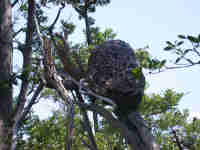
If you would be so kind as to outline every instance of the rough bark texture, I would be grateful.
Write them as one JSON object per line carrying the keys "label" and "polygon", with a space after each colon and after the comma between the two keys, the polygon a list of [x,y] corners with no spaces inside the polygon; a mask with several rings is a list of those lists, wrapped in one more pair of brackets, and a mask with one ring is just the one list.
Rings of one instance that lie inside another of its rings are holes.
{"label": "rough bark texture", "polygon": [[27,25],[27,29],[28,29],[26,33],[25,47],[23,51],[22,50],[23,56],[23,71],[24,77],[22,81],[22,85],[20,91],[19,98],[18,96],[18,101],[16,109],[15,119],[16,123],[22,114],[26,100],[27,100],[27,92],[29,83],[28,79],[31,71],[32,59],[32,44],[34,28],[34,18],[33,18],[35,7],[35,1],[33,0],[28,0],[28,12]]}
{"label": "rough bark texture", "polygon": [[[160,150],[159,145],[155,143],[155,140],[151,133],[151,130],[147,127],[145,122],[144,120],[138,112],[133,112],[128,115],[128,120],[130,120],[132,126],[131,130],[130,128],[129,129],[132,133],[133,137],[134,135],[135,137],[134,143],[131,144],[135,146],[134,149],[134,150],[138,149],[139,150]],[[128,141],[133,142],[133,141],[128,140]]]}
{"label": "rough bark texture", "polygon": [[10,118],[12,109],[12,83],[9,81],[12,69],[12,43],[11,22],[11,5],[9,0],[1,0],[0,3],[0,61],[0,111],[0,149],[3,150],[7,150],[10,148],[11,140],[11,136],[10,132],[11,122]]}

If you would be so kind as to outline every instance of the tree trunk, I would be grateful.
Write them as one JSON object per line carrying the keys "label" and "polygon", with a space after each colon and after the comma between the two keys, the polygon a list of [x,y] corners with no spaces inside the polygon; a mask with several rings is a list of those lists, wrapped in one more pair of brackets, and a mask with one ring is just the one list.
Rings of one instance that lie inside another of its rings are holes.
{"label": "tree trunk", "polygon": [[[134,140],[130,138],[129,137],[128,141],[132,146],[134,150],[160,150],[160,146],[157,144],[156,143],[154,138],[150,130],[146,125],[145,121],[144,120],[140,114],[139,112],[133,112],[129,114],[127,120],[128,118],[128,122],[126,122],[126,124],[129,128],[129,130],[133,133],[131,133],[135,138]],[[131,126],[128,125],[130,124]]]}
{"label": "tree trunk", "polygon": [[11,22],[11,7],[10,0],[0,0],[0,61],[0,111],[0,150],[9,150],[10,148],[11,140],[12,136],[11,127],[11,121],[12,101],[12,84],[10,80],[10,76],[12,71],[12,43]]}
{"label": "tree trunk", "polygon": [[12,126],[9,125],[12,125],[6,122],[8,121],[0,120],[0,150],[10,150],[11,145],[12,141]]}
{"label": "tree trunk", "polygon": [[87,12],[86,13],[85,19],[86,31],[87,43],[88,45],[92,44],[90,32],[90,27],[89,20]]}

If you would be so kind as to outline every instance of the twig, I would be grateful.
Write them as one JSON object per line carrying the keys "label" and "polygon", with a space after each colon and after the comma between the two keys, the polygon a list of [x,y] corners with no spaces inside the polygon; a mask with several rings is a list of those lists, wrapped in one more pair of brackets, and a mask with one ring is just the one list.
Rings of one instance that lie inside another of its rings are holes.
{"label": "twig", "polygon": [[13,37],[14,39],[22,30],[23,32],[23,28],[20,28],[18,31],[14,32]]}
{"label": "twig", "polygon": [[16,134],[25,118],[30,111],[32,107],[36,102],[37,98],[42,90],[43,88],[43,83],[40,83],[33,96],[30,101],[28,105],[24,110],[24,111],[18,119],[19,120],[16,120],[15,124],[15,128],[13,128],[13,137],[14,137],[12,142],[12,146],[11,150],[15,150],[17,142],[16,140],[17,140]]}
{"label": "twig", "polygon": [[80,83],[76,81],[76,80],[71,77],[70,78],[79,88],[80,93],[82,94],[86,94],[91,95],[95,97],[99,100],[105,101],[106,102],[114,106],[116,106],[115,102],[113,100],[103,96],[97,94],[93,92],[87,88],[83,86],[84,79],[82,79],[81,78]]}
{"label": "twig", "polygon": [[191,65],[180,66],[166,67],[164,68],[169,69],[179,69],[191,67],[195,65],[196,65],[200,64],[198,61],[197,63],[189,64]]}
{"label": "twig", "polygon": [[13,7],[16,5],[19,0],[15,0],[11,5]]}
{"label": "twig", "polygon": [[195,48],[193,48],[193,50],[200,58],[200,52]]}
{"label": "twig", "polygon": [[[93,149],[96,150],[98,150],[96,142],[93,134],[91,125],[89,119],[88,115],[85,108],[81,107],[80,106],[82,113],[83,111],[84,122],[83,122],[86,129],[88,133],[90,141],[91,141]],[[84,103],[84,101],[81,94],[80,95],[79,91],[76,91],[76,94],[80,102]],[[77,104],[79,104],[78,102]]]}
{"label": "twig", "polygon": [[25,107],[24,111],[18,122],[17,128],[18,126],[19,128],[20,124],[30,111],[30,110],[34,104],[35,104],[38,97],[42,90],[43,90],[44,84],[41,82],[37,88],[28,105],[26,106],[28,107]]}
{"label": "twig", "polygon": [[34,20],[36,27],[36,31],[41,43],[41,47],[43,48],[44,42],[43,43],[42,33],[41,35],[39,24],[36,16],[34,14]]}
{"label": "twig", "polygon": [[62,10],[65,6],[66,5],[61,5],[63,6],[59,8],[57,15],[55,19],[52,24],[51,24],[49,28],[50,34],[52,34],[52,32],[54,28],[54,27],[58,20],[60,16]]}

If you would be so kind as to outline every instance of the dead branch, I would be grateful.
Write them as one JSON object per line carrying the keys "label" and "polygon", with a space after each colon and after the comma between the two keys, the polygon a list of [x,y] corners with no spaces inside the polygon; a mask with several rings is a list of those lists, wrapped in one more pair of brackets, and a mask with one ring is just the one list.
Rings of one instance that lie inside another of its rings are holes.
{"label": "dead branch", "polygon": [[51,24],[49,28],[50,34],[52,34],[54,27],[58,20],[60,16],[62,10],[65,6],[66,5],[62,5],[62,7],[60,7],[57,14],[55,19],[52,24]]}
{"label": "dead branch", "polygon": [[[94,135],[92,131],[92,129],[89,119],[86,109],[82,107],[80,107],[81,110],[83,114],[84,122],[83,121],[84,125],[84,128],[85,126],[87,133],[88,131],[89,138],[91,142],[92,150],[98,150],[97,145],[95,140]],[[79,91],[76,91],[76,94],[80,102],[84,103],[84,101],[81,94],[80,95]],[[77,104],[79,104],[78,102]]]}
{"label": "dead branch", "polygon": [[67,97],[68,95],[68,91],[67,91],[62,83],[62,81],[57,74],[56,70],[55,65],[52,58],[52,43],[50,39],[44,38],[44,43],[43,47],[44,51],[44,58],[43,62],[44,66],[44,74],[46,82],[54,87],[62,98],[64,100],[67,102],[68,101]]}
{"label": "dead branch", "polygon": [[18,31],[14,32],[13,37],[14,38],[21,32],[23,31],[23,28],[20,28]]}
{"label": "dead branch", "polygon": [[23,114],[22,112],[21,117],[20,115],[18,120],[16,120],[12,133],[13,131],[13,137],[14,137],[12,141],[12,145],[11,150],[15,150],[16,148],[17,141],[15,140],[17,140],[16,136],[17,132],[19,129],[22,123],[27,115],[30,111],[33,105],[35,104],[38,97],[44,86],[43,83],[40,83],[34,94],[31,99],[27,107],[25,108],[24,109]]}
{"label": "dead branch", "polygon": [[44,84],[41,82],[38,86],[33,95],[29,103],[24,109],[22,116],[19,118],[18,123],[16,123],[17,129],[20,125],[20,124],[24,119],[30,111],[32,107],[36,102],[37,99],[39,95],[43,89],[44,88]]}

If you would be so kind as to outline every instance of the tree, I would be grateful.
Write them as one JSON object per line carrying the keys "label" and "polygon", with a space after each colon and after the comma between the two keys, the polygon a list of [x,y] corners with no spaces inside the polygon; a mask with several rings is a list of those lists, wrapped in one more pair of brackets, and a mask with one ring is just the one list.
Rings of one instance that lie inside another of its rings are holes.
{"label": "tree", "polygon": [[[166,44],[168,45],[163,49],[166,51],[174,52],[177,57],[176,58],[175,62],[174,62],[176,66],[174,67],[167,67],[167,69],[185,68],[197,65],[199,65],[200,63],[199,56],[200,58],[200,35],[196,36],[187,35],[189,36],[182,35],[178,35],[178,40],[177,40],[174,42],[167,41]],[[184,43],[189,45],[189,48],[188,46],[184,46]]]}
{"label": "tree", "polygon": [[[80,144],[86,149],[105,149],[105,147],[111,149],[124,149],[128,147],[127,138],[131,139],[129,145],[138,149],[138,145],[134,143],[139,136],[134,136],[123,122],[116,118],[113,114],[113,107],[108,108],[98,100],[103,100],[112,104],[112,100],[108,98],[93,92],[82,79],[86,77],[88,66],[87,62],[91,49],[105,41],[114,39],[115,35],[110,28],[102,32],[99,28],[94,26],[94,19],[88,16],[89,13],[94,12],[97,6],[102,6],[109,4],[110,0],[101,0],[93,1],[87,0],[83,1],[71,0],[45,0],[37,1],[33,0],[21,1],[15,0],[11,4],[9,0],[0,0],[0,12],[0,57],[2,60],[0,63],[0,97],[1,101],[0,110],[0,149],[10,150],[31,148],[40,146],[40,148],[45,149],[49,146],[53,149],[61,148],[70,149],[79,149]],[[32,106],[45,96],[54,98],[65,104],[69,112],[65,117],[57,113],[50,119],[42,122],[32,116],[31,112]],[[69,42],[69,38],[76,26],[66,20],[67,19],[60,20],[60,15],[65,7],[65,5],[71,5],[81,18],[85,20],[85,26],[86,42],[76,44]],[[138,49],[136,56],[141,63],[142,67],[151,70],[160,68],[165,64],[165,60],[160,62],[150,58],[149,54],[143,49]],[[15,71],[12,70],[12,56],[14,51],[21,52],[23,59],[23,63],[19,70]],[[56,17],[50,24],[47,21],[50,16],[44,14],[50,6],[59,7]],[[136,124],[140,130],[139,132],[143,134],[141,137],[148,137],[145,133],[149,135],[151,140],[145,140],[151,144],[153,140],[148,129],[144,126]],[[88,111],[94,112],[94,116],[98,113],[103,118],[93,117],[96,125],[94,133],[89,116]],[[165,105],[161,103],[160,108],[154,109],[165,113],[168,109],[169,103]],[[18,20],[11,15],[13,10],[20,20],[25,21],[25,25],[17,26]],[[19,93],[15,93],[14,87],[19,88]],[[90,103],[95,96],[97,103]],[[31,136],[35,141],[30,138],[24,139],[25,136]],[[156,104],[152,103],[148,104],[149,108]],[[97,141],[105,137],[101,144]],[[140,117],[137,118],[137,114],[132,114],[138,119],[143,121]],[[61,21],[60,28],[57,29],[59,21]],[[111,131],[112,128],[118,128],[118,130]],[[136,69],[133,73],[141,72]],[[53,143],[56,139],[60,143]],[[68,134],[63,135],[63,131]],[[77,130],[74,135],[74,130]],[[172,103],[172,106],[176,105]],[[150,120],[148,116],[146,118]]]}
{"label": "tree", "polygon": [[9,149],[9,148],[11,144],[12,132],[11,133],[12,127],[12,121],[11,117],[12,111],[12,83],[11,79],[12,67],[12,48],[11,44],[12,42],[11,21],[11,6],[10,1],[6,0],[2,0],[0,3],[0,9],[1,7],[0,14],[0,57],[2,61],[0,64],[1,69],[0,72],[0,91],[1,89],[0,97],[1,101],[0,110],[0,134],[1,140],[0,145],[0,149],[4,150]]}

